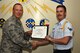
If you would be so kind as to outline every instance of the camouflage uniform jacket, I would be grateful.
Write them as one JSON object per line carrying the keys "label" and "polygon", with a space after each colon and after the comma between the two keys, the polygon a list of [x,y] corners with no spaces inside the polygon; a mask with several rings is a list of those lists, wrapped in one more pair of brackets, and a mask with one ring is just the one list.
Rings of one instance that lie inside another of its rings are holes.
{"label": "camouflage uniform jacket", "polygon": [[31,43],[27,40],[24,39],[25,33],[24,35],[24,30],[22,26],[22,24],[19,19],[18,19],[14,16],[13,16],[9,18],[3,26],[3,33],[2,37],[1,46],[0,53],[22,53],[22,48],[27,48],[31,49],[32,48]]}

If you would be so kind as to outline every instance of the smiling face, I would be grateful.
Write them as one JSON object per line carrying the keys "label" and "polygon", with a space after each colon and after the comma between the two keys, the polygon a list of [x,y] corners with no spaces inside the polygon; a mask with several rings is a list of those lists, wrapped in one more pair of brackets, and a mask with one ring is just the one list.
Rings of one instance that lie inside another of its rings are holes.
{"label": "smiling face", "polygon": [[16,18],[20,18],[23,14],[23,8],[21,4],[16,4],[13,8],[13,14]]}
{"label": "smiling face", "polygon": [[66,12],[64,8],[63,7],[60,7],[56,8],[56,16],[58,20],[59,21],[63,20],[66,16]]}

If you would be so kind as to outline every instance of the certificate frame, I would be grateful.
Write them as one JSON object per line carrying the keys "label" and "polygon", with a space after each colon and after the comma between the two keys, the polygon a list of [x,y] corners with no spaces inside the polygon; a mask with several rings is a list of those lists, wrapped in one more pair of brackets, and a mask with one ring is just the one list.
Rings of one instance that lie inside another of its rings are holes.
{"label": "certificate frame", "polygon": [[47,36],[45,35],[48,35],[48,26],[42,26],[36,25],[33,27],[33,31],[31,37],[34,38],[43,39]]}

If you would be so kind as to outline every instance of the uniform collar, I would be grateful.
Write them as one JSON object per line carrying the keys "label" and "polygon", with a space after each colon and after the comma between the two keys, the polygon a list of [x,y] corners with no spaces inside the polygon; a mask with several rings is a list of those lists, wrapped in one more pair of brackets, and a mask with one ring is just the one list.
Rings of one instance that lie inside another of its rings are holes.
{"label": "uniform collar", "polygon": [[13,18],[19,20],[20,20],[21,16],[20,18],[16,18],[13,14],[12,16]]}
{"label": "uniform collar", "polygon": [[65,18],[59,22],[58,23],[59,25],[63,25],[63,23],[67,20]]}
{"label": "uniform collar", "polygon": [[20,22],[20,19],[15,17],[16,16],[12,15],[12,19],[15,20],[19,20]]}

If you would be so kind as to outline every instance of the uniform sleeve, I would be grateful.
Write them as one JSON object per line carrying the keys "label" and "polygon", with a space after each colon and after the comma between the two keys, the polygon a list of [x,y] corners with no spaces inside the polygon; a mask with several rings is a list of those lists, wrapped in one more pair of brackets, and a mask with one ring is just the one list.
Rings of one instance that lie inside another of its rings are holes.
{"label": "uniform sleeve", "polygon": [[54,28],[53,28],[51,33],[50,36],[53,37],[54,37]]}
{"label": "uniform sleeve", "polygon": [[9,37],[13,43],[14,43],[24,48],[28,48],[31,49],[32,48],[31,43],[27,40],[24,39],[24,31],[21,30],[19,26],[14,25],[10,25],[12,26],[9,26]]}
{"label": "uniform sleeve", "polygon": [[50,35],[52,37],[54,37],[54,34],[55,28],[57,24],[55,24],[52,29],[52,31]]}
{"label": "uniform sleeve", "polygon": [[73,28],[71,24],[72,23],[66,23],[64,31],[64,36],[73,36]]}

